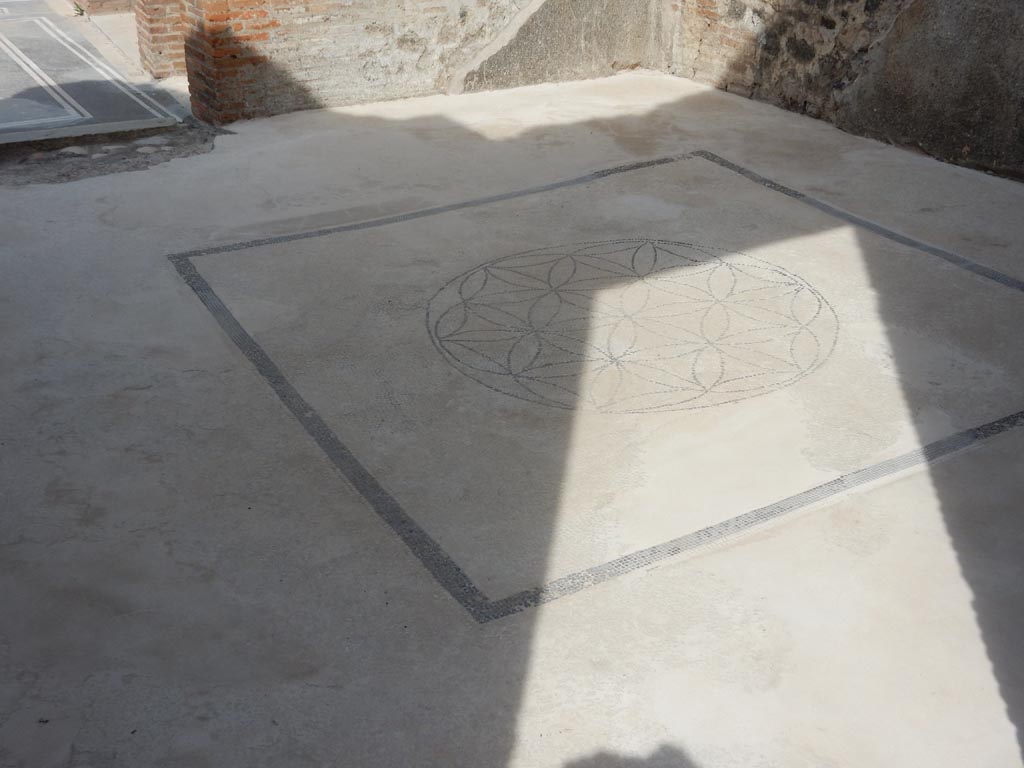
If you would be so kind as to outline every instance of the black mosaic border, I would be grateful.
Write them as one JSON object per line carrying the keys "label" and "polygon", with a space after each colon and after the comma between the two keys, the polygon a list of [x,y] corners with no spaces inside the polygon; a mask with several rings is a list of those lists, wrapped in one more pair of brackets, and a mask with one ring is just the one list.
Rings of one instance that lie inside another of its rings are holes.
{"label": "black mosaic border", "polygon": [[1024,425],[1024,410],[955,434],[908,453],[847,474],[787,498],[677,538],[497,600],[489,599],[433,538],[400,505],[346,447],[253,337],[244,329],[192,262],[195,258],[388,225],[595,182],[606,177],[694,158],[704,159],[756,183],[815,208],[828,215],[924,253],[1023,293],[1024,281],[935,246],[914,239],[791,189],[708,151],[700,151],[623,165],[557,182],[391,216],[286,235],[244,241],[169,255],[168,259],[225,332],[332,463],[429,572],[436,582],[480,624],[496,620],[577,592],[616,577],[729,538],[836,495],[920,465],[927,464]]}
{"label": "black mosaic border", "polygon": [[744,177],[767,188],[798,200],[831,216],[900,244],[939,258],[955,266],[1019,291],[1024,291],[1024,281],[1013,277],[967,258],[930,244],[915,239],[782,185],[710,152],[702,150],[694,151],[691,156],[702,158]]}

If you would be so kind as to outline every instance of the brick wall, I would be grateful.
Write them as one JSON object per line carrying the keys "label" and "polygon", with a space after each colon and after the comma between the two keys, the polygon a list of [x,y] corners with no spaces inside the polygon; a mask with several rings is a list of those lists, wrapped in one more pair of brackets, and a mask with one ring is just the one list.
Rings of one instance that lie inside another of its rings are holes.
{"label": "brick wall", "polygon": [[157,78],[185,74],[185,62],[182,15],[183,11],[182,0],[136,0],[134,7],[140,56],[144,68]]}
{"label": "brick wall", "polygon": [[[184,0],[184,44],[193,112],[198,118],[215,123],[224,123],[259,114],[269,114],[275,111],[260,104],[274,86],[265,79],[273,73],[266,50],[261,51],[258,45],[269,42],[271,29],[280,26],[280,22],[271,16],[273,5],[265,0],[235,0],[230,4],[225,0]],[[305,95],[305,90],[294,87],[294,109],[313,105],[297,98]],[[281,91],[287,86],[282,82]]]}

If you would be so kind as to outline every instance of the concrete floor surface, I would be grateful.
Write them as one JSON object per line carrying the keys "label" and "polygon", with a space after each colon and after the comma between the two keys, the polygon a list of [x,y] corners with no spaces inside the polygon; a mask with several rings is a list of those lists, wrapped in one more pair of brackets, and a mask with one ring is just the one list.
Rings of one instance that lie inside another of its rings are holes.
{"label": "concrete floor surface", "polygon": [[0,294],[3,484],[0,583],[0,766],[564,766],[579,767],[1020,766],[1024,720],[1024,453],[1024,349],[1017,339],[1024,316],[1024,186],[844,134],[827,125],[667,76],[638,72],[605,80],[317,111],[233,125],[212,151],[141,171],[0,190],[5,226]]}

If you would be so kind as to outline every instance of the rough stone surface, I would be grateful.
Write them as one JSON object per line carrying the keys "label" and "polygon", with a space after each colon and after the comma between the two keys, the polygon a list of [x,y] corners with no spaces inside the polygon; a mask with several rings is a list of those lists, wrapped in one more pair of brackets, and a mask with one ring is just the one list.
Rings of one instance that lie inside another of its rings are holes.
{"label": "rough stone surface", "polygon": [[158,134],[159,135],[147,136],[133,140],[133,144],[141,146],[149,145],[150,146],[162,146],[170,143],[171,139],[167,136]]}
{"label": "rough stone surface", "polygon": [[971,3],[913,1],[898,17],[890,32],[874,48],[861,73],[841,97],[836,122],[847,130],[903,144],[915,145],[934,156],[954,162],[988,168],[1004,173],[1024,176],[1024,5],[1017,0],[977,0]]}
{"label": "rough stone surface", "polygon": [[599,0],[595,3],[576,0],[547,0],[527,19],[510,40],[466,76],[464,86],[467,91],[495,89],[529,84],[606,76],[622,70],[653,66],[659,57],[656,36],[658,13],[656,6],[648,0]]}
{"label": "rough stone surface", "polygon": [[1013,173],[1024,173],[1024,104],[1019,86],[1024,75],[1024,46],[1015,43],[1024,35],[1024,6],[1014,0],[985,0],[971,4],[917,0],[685,0],[671,12],[676,14],[669,55],[670,71],[835,123],[851,131],[919,148],[946,160]]}
{"label": "rough stone surface", "polygon": [[[168,142],[159,148],[145,145],[140,147],[128,142],[128,134],[113,135],[123,139],[123,143],[105,144],[111,140],[111,134],[92,137],[76,137],[77,145],[60,148],[62,141],[68,143],[70,139],[7,145],[0,147],[0,186],[20,186],[34,184],[57,184],[87,178],[150,168],[173,159],[206,153],[212,150],[215,136],[222,131],[190,119],[159,135]],[[89,154],[91,162],[82,162],[83,154]],[[71,154],[65,153],[66,149],[83,150]]]}
{"label": "rough stone surface", "polygon": [[892,0],[887,3],[869,0],[683,0],[671,62],[675,72],[740,94],[765,100],[817,117],[827,117],[835,113],[837,96],[856,77],[871,46],[883,35],[906,0]]}

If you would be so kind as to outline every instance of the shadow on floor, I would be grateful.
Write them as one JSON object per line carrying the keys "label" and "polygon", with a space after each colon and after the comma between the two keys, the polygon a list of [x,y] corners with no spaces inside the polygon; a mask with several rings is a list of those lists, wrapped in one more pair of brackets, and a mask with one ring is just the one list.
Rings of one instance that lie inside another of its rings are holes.
{"label": "shadow on floor", "polygon": [[701,768],[698,764],[692,761],[682,750],[672,746],[661,746],[656,751],[646,758],[638,758],[618,755],[605,752],[601,752],[589,757],[571,761],[565,764],[565,768]]}

